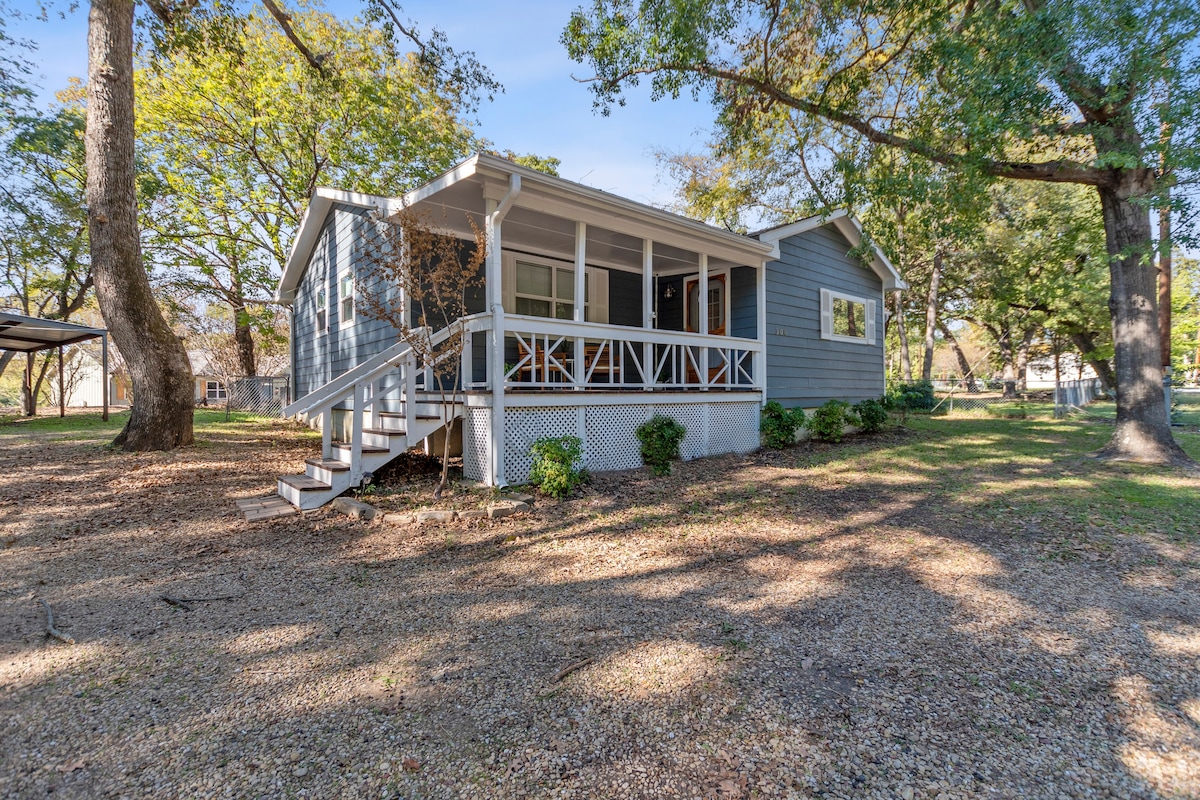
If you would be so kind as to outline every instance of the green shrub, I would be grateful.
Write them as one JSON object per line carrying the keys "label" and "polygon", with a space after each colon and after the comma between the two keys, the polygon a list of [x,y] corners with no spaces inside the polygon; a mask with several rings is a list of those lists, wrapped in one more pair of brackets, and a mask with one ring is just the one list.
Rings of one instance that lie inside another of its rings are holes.
{"label": "green shrub", "polygon": [[795,441],[795,432],[805,426],[805,414],[802,408],[786,409],[777,401],[770,401],[764,406],[761,414],[760,429],[764,443],[768,448],[779,449],[792,445]]}
{"label": "green shrub", "polygon": [[813,412],[806,422],[806,426],[812,435],[819,440],[830,442],[840,442],[844,434],[844,428],[848,425],[856,425],[858,421],[848,402],[840,400],[829,400]]}
{"label": "green shrub", "polygon": [[657,414],[648,421],[637,428],[636,433],[641,445],[640,450],[644,463],[651,467],[654,475],[669,475],[671,471],[670,461],[680,458],[680,445],[686,433],[686,429],[674,419],[668,416]]}
{"label": "green shrub", "polygon": [[932,382],[922,380],[912,382],[896,384],[890,388],[885,398],[884,404],[888,408],[899,412],[922,411],[931,411],[937,403]]}
{"label": "green shrub", "polygon": [[542,492],[560,500],[575,490],[587,477],[587,471],[582,466],[583,451],[581,438],[574,436],[553,437],[540,437],[532,446],[530,451],[533,461],[530,477],[531,483],[537,485]]}
{"label": "green shrub", "polygon": [[859,427],[863,433],[875,433],[882,430],[888,419],[888,412],[881,401],[872,399],[866,399],[854,405],[853,410],[859,421]]}

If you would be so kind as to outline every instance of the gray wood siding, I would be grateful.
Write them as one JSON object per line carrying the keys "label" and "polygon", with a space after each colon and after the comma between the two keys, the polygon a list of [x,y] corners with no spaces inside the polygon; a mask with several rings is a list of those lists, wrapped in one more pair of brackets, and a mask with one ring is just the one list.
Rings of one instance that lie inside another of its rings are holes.
{"label": "gray wood siding", "polygon": [[736,267],[731,270],[730,303],[730,321],[729,332],[731,336],[749,338],[758,338],[757,321],[756,269],[748,267]]}
{"label": "gray wood siding", "polygon": [[[767,273],[767,398],[781,402],[785,406],[815,407],[832,398],[855,402],[884,394],[884,364],[882,283],[878,275],[848,254],[851,244],[830,225],[780,241],[780,259],[769,263]],[[876,301],[875,344],[823,340],[820,335],[820,292],[820,288]]]}
{"label": "gray wood siding", "polygon": [[[330,210],[311,257],[299,284],[293,309],[295,321],[295,336],[292,347],[297,397],[301,397],[396,342],[398,333],[390,323],[366,316],[357,303],[354,321],[344,327],[341,323],[341,303],[337,293],[340,275],[348,271],[354,274],[356,298],[367,292],[383,291],[373,280],[364,257],[365,246],[374,232],[374,224],[364,209],[335,204]],[[328,322],[326,331],[316,330],[316,301],[318,289],[324,285],[328,301]]]}
{"label": "gray wood siding", "polygon": [[609,324],[637,327],[642,327],[642,274],[610,269],[608,271],[609,289]]}

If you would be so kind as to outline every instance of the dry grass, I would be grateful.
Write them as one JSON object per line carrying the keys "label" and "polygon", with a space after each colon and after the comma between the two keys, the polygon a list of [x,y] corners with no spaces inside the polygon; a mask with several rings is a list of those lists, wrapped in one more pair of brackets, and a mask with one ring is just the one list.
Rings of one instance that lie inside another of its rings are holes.
{"label": "dry grass", "polygon": [[[170,454],[120,455],[97,446],[103,435],[0,426],[0,795],[21,797],[191,796],[418,797],[1186,797],[1200,795],[1200,545],[1200,492],[1195,478],[1086,460],[1108,431],[1072,422],[974,420],[923,422],[873,440],[683,464],[669,480],[638,473],[600,476],[582,497],[560,504],[542,501],[531,516],[419,528],[371,527],[323,512],[251,525],[238,518],[232,500],[269,492],[275,473],[297,470],[313,439],[287,426],[245,422],[205,427],[196,448]],[[75,646],[45,640],[39,597],[49,601]],[[238,598],[201,602],[189,613],[162,602],[160,596]],[[592,662],[556,682],[558,672],[586,657]]]}

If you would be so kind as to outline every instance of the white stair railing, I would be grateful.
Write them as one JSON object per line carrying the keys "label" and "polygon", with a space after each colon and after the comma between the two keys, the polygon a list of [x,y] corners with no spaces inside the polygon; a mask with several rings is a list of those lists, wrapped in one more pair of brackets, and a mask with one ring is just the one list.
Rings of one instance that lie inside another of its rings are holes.
{"label": "white stair railing", "polygon": [[[422,376],[426,390],[432,388],[434,368],[442,358],[428,364],[420,364],[413,349],[407,342],[400,342],[334,379],[283,409],[283,416],[305,419],[320,418],[322,434],[322,457],[332,459],[333,444],[332,435],[334,407],[349,401],[351,416],[349,474],[352,485],[359,485],[363,476],[362,455],[364,420],[369,418],[372,428],[380,428],[380,415],[385,398],[397,392],[401,395],[407,433],[411,435],[417,415],[417,378]],[[466,325],[468,331],[479,326],[480,314],[458,320],[450,326],[429,336],[428,343],[431,349],[445,342],[453,332]],[[387,379],[398,374],[399,381],[389,383]]]}

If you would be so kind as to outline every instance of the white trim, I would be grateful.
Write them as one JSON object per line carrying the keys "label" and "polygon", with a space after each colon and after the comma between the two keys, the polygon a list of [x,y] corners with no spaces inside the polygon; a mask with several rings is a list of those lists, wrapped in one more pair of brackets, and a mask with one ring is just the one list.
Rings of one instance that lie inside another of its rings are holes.
{"label": "white trim", "polygon": [[[686,403],[706,404],[721,403],[759,402],[765,394],[759,389],[734,389],[729,391],[705,392],[696,390],[684,392],[655,392],[651,394],[636,392],[590,392],[543,390],[506,392],[506,404],[513,408],[541,408],[584,405],[591,406],[659,405]],[[465,394],[465,407],[470,408],[491,408],[491,393],[478,391]]]}
{"label": "white trim", "polygon": [[[831,224],[851,243],[852,247],[860,247],[863,239],[863,229],[858,220],[843,209],[838,209],[827,214],[810,217],[785,225],[759,232],[753,235],[761,241],[773,244],[776,249],[773,259],[779,261],[778,243],[782,240]],[[873,257],[869,263],[871,270],[881,278],[885,290],[908,289],[908,285],[895,267],[877,245],[872,244]]]}

